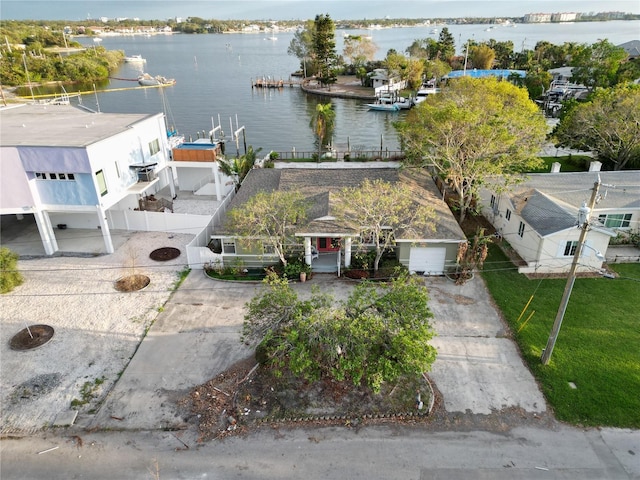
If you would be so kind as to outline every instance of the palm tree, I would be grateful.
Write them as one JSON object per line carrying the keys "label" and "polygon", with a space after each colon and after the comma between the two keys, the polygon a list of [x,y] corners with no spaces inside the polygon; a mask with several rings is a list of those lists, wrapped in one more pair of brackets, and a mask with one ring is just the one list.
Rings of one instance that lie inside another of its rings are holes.
{"label": "palm tree", "polygon": [[233,178],[236,191],[238,190],[242,181],[253,167],[255,163],[257,154],[262,150],[261,148],[254,150],[252,146],[249,146],[246,153],[242,156],[231,159],[218,159],[218,164],[221,171],[226,175]]}
{"label": "palm tree", "polygon": [[329,133],[332,132],[335,118],[335,113],[330,102],[325,104],[317,104],[315,112],[311,120],[311,126],[317,138],[318,144],[318,162],[320,158],[323,144]]}

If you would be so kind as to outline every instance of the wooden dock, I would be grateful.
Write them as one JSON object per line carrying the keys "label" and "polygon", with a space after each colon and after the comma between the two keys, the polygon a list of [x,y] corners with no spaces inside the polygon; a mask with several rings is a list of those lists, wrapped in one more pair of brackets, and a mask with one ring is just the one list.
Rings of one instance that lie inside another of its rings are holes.
{"label": "wooden dock", "polygon": [[252,88],[279,88],[299,86],[301,83],[301,81],[296,79],[290,78],[286,80],[282,79],[274,79],[270,77],[262,77],[252,81]]}

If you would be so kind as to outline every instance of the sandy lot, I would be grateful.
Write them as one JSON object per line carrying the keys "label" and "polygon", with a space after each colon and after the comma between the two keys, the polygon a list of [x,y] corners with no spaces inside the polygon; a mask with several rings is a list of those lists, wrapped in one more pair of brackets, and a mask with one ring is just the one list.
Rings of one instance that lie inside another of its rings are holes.
{"label": "sandy lot", "polygon": [[[191,240],[192,235],[146,232],[133,234],[115,254],[88,258],[66,257],[44,258],[19,261],[19,267],[25,278],[24,284],[0,298],[0,402],[1,406],[0,433],[29,433],[57,423],[66,424],[78,412],[90,412],[112,387],[127,365],[148,329],[171,294],[174,286],[187,262],[183,246]],[[56,329],[53,339],[41,348],[25,351],[13,351],[8,344],[13,336],[28,325],[47,324]],[[113,288],[117,278],[134,273],[148,276],[152,282],[143,290],[131,293],[122,293]],[[148,257],[151,252],[160,247],[175,247],[182,251],[178,258],[165,262],[155,262]],[[73,400],[83,405],[72,408]]]}

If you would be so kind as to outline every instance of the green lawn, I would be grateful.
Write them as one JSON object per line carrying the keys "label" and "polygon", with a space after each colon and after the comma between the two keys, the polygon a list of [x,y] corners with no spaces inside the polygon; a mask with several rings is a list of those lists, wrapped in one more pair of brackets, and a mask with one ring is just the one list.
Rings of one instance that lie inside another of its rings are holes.
{"label": "green lawn", "polygon": [[[554,409],[557,419],[579,425],[640,428],[640,264],[620,264],[611,266],[621,275],[618,279],[596,278],[580,278],[576,280],[560,332],[549,365],[543,366],[540,361],[542,350],[545,346],[559,306],[566,280],[530,280],[519,274],[497,246],[491,244],[490,253],[482,274],[493,297],[511,327],[525,360],[540,383],[549,405]],[[518,317],[533,294],[533,300],[519,322]],[[573,382],[578,388],[573,390],[568,383]],[[525,321],[535,309],[529,322]]]}

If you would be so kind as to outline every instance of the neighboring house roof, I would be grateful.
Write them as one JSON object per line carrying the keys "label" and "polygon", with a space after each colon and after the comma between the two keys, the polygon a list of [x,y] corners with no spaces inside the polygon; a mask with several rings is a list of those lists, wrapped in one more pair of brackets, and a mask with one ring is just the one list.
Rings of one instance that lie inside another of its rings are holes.
{"label": "neighboring house roof", "polygon": [[[331,216],[333,203],[338,201],[336,193],[344,188],[358,187],[367,179],[372,181],[381,180],[390,183],[402,182],[414,190],[416,203],[431,205],[436,214],[435,222],[436,229],[425,231],[419,240],[447,240],[460,241],[465,240],[465,236],[427,172],[410,169],[402,170],[396,168],[330,169],[291,169],[253,169],[245,178],[240,189],[230,204],[229,209],[240,207],[258,192],[279,190],[300,192],[311,204],[309,215],[310,221],[297,229],[301,232],[310,233],[357,233],[333,220]],[[230,234],[222,226],[216,230],[218,234]],[[396,238],[400,239],[403,232],[396,232]]]}
{"label": "neighboring house roof", "polygon": [[627,53],[630,58],[635,58],[640,57],[640,40],[633,40],[626,42],[617,46],[624,49]]}
{"label": "neighboring house roof", "polygon": [[27,104],[23,105],[0,108],[0,145],[7,147],[29,146],[36,147],[85,147],[118,134],[131,128],[133,124],[154,116],[146,114],[97,113],[69,105]]}
{"label": "neighboring house roof", "polygon": [[515,211],[535,230],[543,236],[576,226],[577,218],[575,214],[569,212],[549,198],[543,193],[536,189],[529,189],[513,196],[511,201],[514,203]]}
{"label": "neighboring house roof", "polygon": [[602,198],[593,210],[640,209],[640,170],[625,171],[577,172],[530,174],[511,190],[510,197],[515,209],[529,225],[543,236],[575,226],[578,208],[589,201],[593,187],[599,175],[601,179],[600,193]]}

